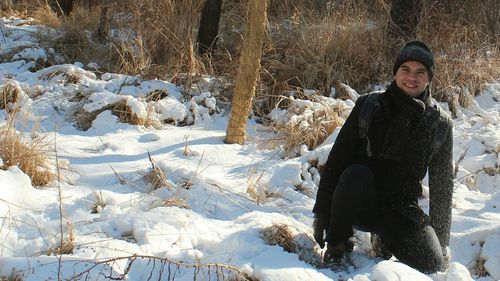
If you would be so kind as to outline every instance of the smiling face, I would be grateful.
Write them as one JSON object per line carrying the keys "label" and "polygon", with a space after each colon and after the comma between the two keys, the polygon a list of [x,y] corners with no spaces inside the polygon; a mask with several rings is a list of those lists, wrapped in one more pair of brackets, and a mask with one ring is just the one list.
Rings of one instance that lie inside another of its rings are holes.
{"label": "smiling face", "polygon": [[429,83],[429,75],[427,70],[423,64],[419,62],[415,61],[407,61],[400,65],[395,75],[395,79],[397,86],[401,89],[407,94],[412,97],[416,97],[420,95],[425,90]]}

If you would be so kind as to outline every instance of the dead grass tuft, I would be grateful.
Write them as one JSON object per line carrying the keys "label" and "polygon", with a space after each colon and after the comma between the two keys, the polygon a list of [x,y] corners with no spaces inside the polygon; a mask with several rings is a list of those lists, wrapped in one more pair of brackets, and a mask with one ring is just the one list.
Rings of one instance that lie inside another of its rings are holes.
{"label": "dead grass tuft", "polygon": [[171,189],[173,188],[172,183],[168,182],[165,174],[158,166],[153,166],[144,176],[144,181],[154,190],[164,187]]}
{"label": "dead grass tuft", "polygon": [[279,223],[276,223],[261,230],[260,235],[267,245],[278,245],[288,252],[297,254],[299,259],[316,267],[320,267],[322,258],[320,254],[317,250],[318,248],[317,244],[310,235],[303,232],[299,232],[295,229],[288,225]]}
{"label": "dead grass tuft", "polygon": [[17,166],[26,174],[30,177],[33,186],[43,186],[52,182],[56,179],[56,175],[51,171],[46,154],[46,150],[47,144],[43,137],[27,140],[19,134],[11,127],[7,127],[0,129],[0,155],[3,160],[3,164],[2,169],[6,169],[11,166]]}
{"label": "dead grass tuft", "polygon": [[[113,115],[117,116],[120,122],[125,123],[132,125],[139,125],[147,127],[153,127],[157,128],[161,126],[158,121],[153,119],[149,116],[143,117],[139,117],[132,109],[127,103],[127,99],[123,99],[118,102],[104,107],[100,109],[96,110],[92,112],[88,112],[82,108],[85,103],[81,101],[80,105],[74,108],[71,114],[69,114],[68,121],[75,121],[75,126],[81,130],[85,131],[92,127],[92,123],[97,117],[101,113],[109,109]],[[148,114],[152,114],[153,108],[148,105]]]}
{"label": "dead grass tuft", "polygon": [[288,226],[284,224],[274,224],[266,228],[261,231],[261,235],[265,242],[270,245],[278,245],[282,247],[286,251],[290,253],[297,253],[297,246],[294,240],[294,236]]}
{"label": "dead grass tuft", "polygon": [[148,151],[148,156],[151,164],[151,168],[149,170],[144,176],[144,180],[150,187],[151,185],[151,190],[155,190],[160,188],[165,187],[169,189],[174,189],[174,187],[172,183],[168,181],[166,176],[162,169],[157,166],[153,161]]}
{"label": "dead grass tuft", "polygon": [[343,124],[343,120],[339,116],[339,109],[336,105],[327,103],[321,101],[317,102],[301,100],[296,100],[292,98],[285,98],[288,102],[289,106],[284,115],[283,119],[275,120],[271,121],[271,125],[278,136],[270,141],[276,145],[280,144],[284,144],[283,151],[283,156],[288,157],[293,157],[300,154],[301,146],[305,145],[307,149],[312,150],[325,141],[325,140],[335,129]]}
{"label": "dead grass tuft", "polygon": [[476,259],[475,272],[478,277],[483,277],[490,276],[489,272],[486,270],[485,265],[485,259],[481,257],[479,257]]}
{"label": "dead grass tuft", "polygon": [[95,200],[91,207],[90,212],[90,213],[94,214],[99,213],[103,210],[106,205],[103,197],[102,192],[96,193],[98,192],[94,192],[95,198]]}
{"label": "dead grass tuft", "polygon": [[172,197],[163,200],[163,205],[166,207],[176,207],[185,209],[189,209],[189,205],[187,201],[181,198],[177,197]]}
{"label": "dead grass tuft", "polygon": [[0,88],[0,109],[4,109],[8,111],[9,112],[15,111],[15,107],[14,105],[19,99],[22,93],[22,90],[20,86],[16,83],[9,79],[6,79],[4,83]]}
{"label": "dead grass tuft", "polygon": [[120,121],[120,122],[127,123],[133,125],[144,125],[146,124],[146,120],[144,118],[138,117],[136,113],[134,113],[130,106],[129,107],[126,100],[123,100],[119,102],[110,106],[110,109],[113,115],[117,116]]}
{"label": "dead grass tuft", "polygon": [[145,98],[147,102],[155,102],[160,100],[168,96],[169,95],[168,92],[167,92],[163,90],[155,90],[148,94],[147,94]]}
{"label": "dead grass tuft", "polygon": [[61,244],[53,247],[49,247],[49,248],[46,254],[49,256],[52,255],[56,256],[57,255],[66,255],[73,254],[74,249],[75,247],[74,243],[76,240],[76,236],[74,232],[74,228],[72,222],[67,220],[66,224],[67,228],[67,237],[63,239]]}
{"label": "dead grass tuft", "polygon": [[249,195],[252,200],[258,205],[267,202],[269,199],[281,197],[277,192],[269,191],[267,186],[261,182],[263,176],[265,171],[258,172],[256,168],[250,168],[247,181],[247,189],[246,191]]}
{"label": "dead grass tuft", "polygon": [[26,280],[26,278],[23,274],[18,271],[17,271],[15,267],[13,267],[10,276],[6,277],[0,277],[0,281],[22,281]]}

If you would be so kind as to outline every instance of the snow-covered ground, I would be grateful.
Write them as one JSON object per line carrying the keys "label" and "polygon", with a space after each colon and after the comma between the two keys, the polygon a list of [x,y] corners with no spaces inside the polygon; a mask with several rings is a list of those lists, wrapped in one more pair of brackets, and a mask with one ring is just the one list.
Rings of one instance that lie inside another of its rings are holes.
{"label": "snow-covered ground", "polygon": [[[474,280],[488,281],[500,280],[500,178],[498,154],[500,150],[500,82],[488,85],[468,108],[461,108],[454,122],[454,157],[456,172],[451,240],[451,260],[447,271],[426,276],[394,259],[386,261],[372,256],[368,233],[356,232],[356,245],[352,257],[353,265],[347,271],[338,273],[316,266],[322,250],[312,240],[312,208],[319,178],[316,166],[324,163],[339,129],[314,151],[302,149],[299,157],[281,159],[279,149],[262,150],[262,126],[250,120],[248,127],[248,140],[243,146],[223,143],[229,113],[219,106],[212,93],[203,90],[203,82],[188,95],[169,82],[109,73],[95,75],[96,64],[61,64],[44,68],[38,67],[48,60],[58,62],[60,58],[53,49],[41,47],[33,33],[50,31],[25,20],[0,18],[0,79],[0,86],[18,87],[21,91],[16,117],[19,132],[33,135],[33,128],[46,137],[53,170],[58,166],[61,180],[41,188],[33,187],[28,177],[16,166],[0,171],[0,278],[18,274],[22,280],[53,280],[57,279],[108,280],[112,277],[127,280],[241,280],[245,276],[263,280],[352,280],[356,281],[431,280],[439,281]],[[269,245],[263,238],[270,226],[284,226],[291,232],[298,253],[289,253],[277,245]],[[110,111],[119,103],[126,104],[140,124],[147,123],[155,126],[130,125],[122,122]],[[155,189],[144,180],[151,172],[153,165],[164,173],[163,187]],[[54,255],[61,242],[61,231],[71,254]],[[330,103],[349,110],[354,103],[330,99]],[[0,128],[7,124],[8,110],[0,110]],[[95,115],[86,123],[75,118],[75,113]],[[148,102],[146,97],[154,92],[162,97]],[[303,102],[312,112],[315,103]],[[427,210],[428,200],[424,198],[420,204]],[[205,78],[207,86],[213,78]]]}

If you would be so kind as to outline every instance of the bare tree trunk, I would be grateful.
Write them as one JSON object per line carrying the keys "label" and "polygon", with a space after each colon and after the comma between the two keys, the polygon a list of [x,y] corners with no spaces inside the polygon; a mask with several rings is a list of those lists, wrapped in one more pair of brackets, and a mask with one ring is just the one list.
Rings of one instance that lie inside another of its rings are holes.
{"label": "bare tree trunk", "polygon": [[222,6],[222,0],[206,0],[204,4],[201,16],[198,33],[198,53],[203,54],[207,52],[211,52],[216,46],[218,32]]}
{"label": "bare tree trunk", "polygon": [[416,36],[416,32],[417,26],[420,20],[420,17],[423,5],[423,0],[391,0],[392,3],[390,12],[391,20],[388,27],[388,32],[389,36],[392,41],[405,41],[413,38]]}
{"label": "bare tree trunk", "polygon": [[57,14],[60,15],[69,16],[73,8],[73,0],[56,0],[54,4],[55,7],[54,8]]}
{"label": "bare tree trunk", "polygon": [[486,24],[490,33],[492,37],[492,43],[497,45],[497,47],[500,47],[500,2],[497,0],[486,1],[487,6],[491,7],[486,9]]}
{"label": "bare tree trunk", "polygon": [[101,11],[99,24],[97,32],[98,37],[103,38],[107,35],[107,17],[109,5],[109,1],[107,0],[102,0],[101,3]]}
{"label": "bare tree trunk", "polygon": [[1,0],[0,3],[0,10],[10,10],[12,7],[12,0]]}
{"label": "bare tree trunk", "polygon": [[265,28],[267,20],[267,0],[248,0],[248,6],[247,23],[240,60],[238,75],[235,86],[235,94],[232,103],[231,115],[226,133],[225,142],[243,144],[245,139],[246,131],[246,126],[248,118],[252,105],[252,101],[260,68],[260,62],[262,54],[262,46],[265,34]]}

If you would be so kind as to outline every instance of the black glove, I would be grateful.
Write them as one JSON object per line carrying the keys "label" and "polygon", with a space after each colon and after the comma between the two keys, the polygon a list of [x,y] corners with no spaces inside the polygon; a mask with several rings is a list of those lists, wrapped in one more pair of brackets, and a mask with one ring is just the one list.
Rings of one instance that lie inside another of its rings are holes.
{"label": "black glove", "polygon": [[329,225],[329,218],[326,216],[315,214],[314,218],[313,227],[313,233],[315,241],[319,244],[320,248],[324,248],[325,244],[324,237],[324,235]]}

